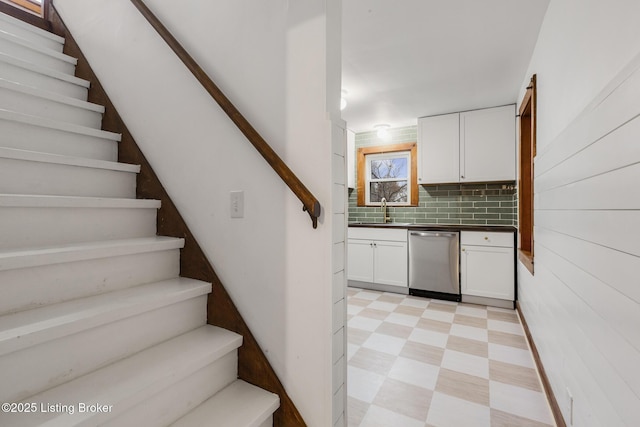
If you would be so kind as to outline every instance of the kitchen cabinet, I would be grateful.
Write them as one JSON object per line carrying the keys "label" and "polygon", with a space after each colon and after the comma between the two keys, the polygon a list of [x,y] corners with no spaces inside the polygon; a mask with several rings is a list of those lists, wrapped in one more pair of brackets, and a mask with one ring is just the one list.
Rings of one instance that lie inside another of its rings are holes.
{"label": "kitchen cabinet", "polygon": [[436,183],[450,183],[459,181],[460,173],[459,126],[460,114],[456,113],[422,118],[418,120],[418,182],[423,184]]}
{"label": "kitchen cabinet", "polygon": [[461,283],[461,292],[465,301],[464,295],[510,301],[515,301],[515,281],[514,270],[515,266],[514,251],[514,232],[489,232],[461,231],[461,257],[460,261]]}
{"label": "kitchen cabinet", "polygon": [[397,287],[407,288],[407,229],[392,229],[359,228],[349,228],[348,237],[348,280]]}
{"label": "kitchen cabinet", "polygon": [[452,183],[462,182],[512,181],[516,179],[516,168],[515,104],[507,106],[420,118],[418,122],[418,182],[422,184]]}
{"label": "kitchen cabinet", "polygon": [[516,159],[515,104],[501,107],[477,110],[460,113],[460,182],[511,181],[516,180]]}

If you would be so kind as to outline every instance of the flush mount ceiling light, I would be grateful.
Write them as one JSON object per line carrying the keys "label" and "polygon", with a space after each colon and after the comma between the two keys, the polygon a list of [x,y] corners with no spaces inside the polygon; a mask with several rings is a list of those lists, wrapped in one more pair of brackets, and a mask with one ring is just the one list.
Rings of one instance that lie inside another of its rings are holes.
{"label": "flush mount ceiling light", "polygon": [[390,125],[386,124],[378,124],[374,126],[374,130],[378,131],[377,132],[377,136],[380,138],[385,138],[389,136],[389,133]]}
{"label": "flush mount ceiling light", "polygon": [[346,97],[348,93],[346,90],[342,90],[341,93],[340,105],[340,109],[341,111],[345,109],[347,105],[347,102]]}

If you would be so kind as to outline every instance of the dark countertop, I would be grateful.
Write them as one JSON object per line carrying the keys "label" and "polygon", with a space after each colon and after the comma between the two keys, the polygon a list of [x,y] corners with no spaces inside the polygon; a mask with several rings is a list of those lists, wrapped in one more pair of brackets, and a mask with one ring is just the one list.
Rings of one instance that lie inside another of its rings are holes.
{"label": "dark countertop", "polygon": [[385,224],[381,223],[349,223],[348,227],[379,228],[388,228],[397,229],[395,228],[406,229],[432,231],[476,231],[499,232],[516,232],[517,228],[513,226],[491,225],[457,225],[435,224],[426,224],[418,223],[414,224],[404,223],[389,223]]}

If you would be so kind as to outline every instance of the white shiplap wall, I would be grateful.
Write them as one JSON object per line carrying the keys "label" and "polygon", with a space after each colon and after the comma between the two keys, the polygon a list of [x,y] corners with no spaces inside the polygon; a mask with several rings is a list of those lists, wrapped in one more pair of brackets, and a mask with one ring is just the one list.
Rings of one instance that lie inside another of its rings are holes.
{"label": "white shiplap wall", "polygon": [[347,136],[346,123],[341,120],[334,120],[332,127],[333,136],[332,165],[332,186],[333,190],[332,199],[333,214],[332,227],[333,258],[332,265],[332,300],[333,304],[332,329],[333,338],[332,367],[333,416],[332,420],[334,427],[346,427],[346,420],[346,329],[346,277],[345,273],[346,257],[346,229],[347,225],[346,216],[347,197],[346,174],[346,152]]}
{"label": "white shiplap wall", "polygon": [[[535,163],[535,277],[520,269],[520,302],[567,425],[584,426],[640,426],[640,103],[640,57],[636,57],[576,119],[538,154]],[[571,417],[569,393],[573,396],[573,421]]]}

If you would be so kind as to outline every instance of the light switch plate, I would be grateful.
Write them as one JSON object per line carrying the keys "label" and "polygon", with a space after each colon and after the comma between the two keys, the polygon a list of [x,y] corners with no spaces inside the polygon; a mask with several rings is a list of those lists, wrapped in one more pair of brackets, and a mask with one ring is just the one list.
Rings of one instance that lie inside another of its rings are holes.
{"label": "light switch plate", "polygon": [[244,218],[244,191],[230,191],[230,214],[231,218]]}

